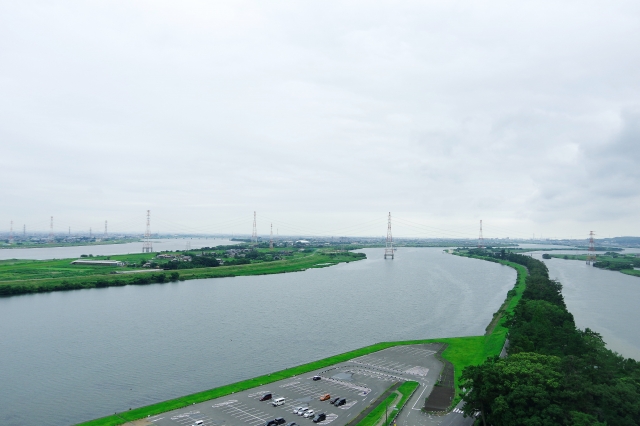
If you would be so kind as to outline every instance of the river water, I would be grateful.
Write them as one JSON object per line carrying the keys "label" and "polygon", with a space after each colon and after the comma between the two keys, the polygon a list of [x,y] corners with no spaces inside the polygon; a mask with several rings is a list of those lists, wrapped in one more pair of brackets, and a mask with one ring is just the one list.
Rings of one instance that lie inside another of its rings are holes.
{"label": "river water", "polygon": [[[142,242],[130,242],[132,243],[79,246],[54,247],[34,248],[26,248],[0,249],[0,260],[11,259],[34,259],[38,260],[55,259],[62,259],[78,257],[84,254],[103,255],[112,255],[136,253],[142,253]],[[173,238],[171,239],[162,239],[152,240],[153,248],[155,252],[169,250],[173,251],[187,249],[187,243],[191,249],[224,245],[238,244],[227,239],[213,238]]]}
{"label": "river water", "polygon": [[513,269],[494,263],[444,254],[440,248],[399,248],[395,260],[383,260],[382,249],[365,249],[367,260],[289,274],[195,280],[175,283],[105,288],[19,296],[0,299],[0,425],[67,425],[207,389],[300,364],[382,341],[473,335],[480,335],[514,284],[516,275]]}

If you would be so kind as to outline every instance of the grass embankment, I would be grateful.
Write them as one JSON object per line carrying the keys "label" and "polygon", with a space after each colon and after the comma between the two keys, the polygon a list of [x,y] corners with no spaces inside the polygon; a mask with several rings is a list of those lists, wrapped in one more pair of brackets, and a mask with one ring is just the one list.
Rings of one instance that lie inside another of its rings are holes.
{"label": "grass embankment", "polygon": [[[640,259],[634,254],[621,254],[615,253],[611,254],[607,253],[605,254],[596,254],[596,260],[593,266],[602,269],[614,271],[618,271],[625,274],[635,276],[640,276],[640,271],[633,268],[636,267],[640,267]],[[568,260],[575,260],[586,261],[588,256],[584,254],[580,255],[563,255],[551,254],[550,257]]]}
{"label": "grass embankment", "polygon": [[[312,253],[297,253],[289,258],[277,260],[238,265],[184,269],[173,271],[155,269],[133,274],[114,274],[114,272],[125,272],[127,268],[97,266],[71,265],[72,259],[41,261],[25,260],[27,261],[16,260],[0,261],[0,296],[89,288],[160,283],[170,282],[172,273],[178,272],[180,280],[272,274],[301,271],[311,268],[327,267],[340,263],[365,259],[364,254],[347,252],[331,253],[319,250]],[[138,262],[151,260],[157,253],[141,254],[115,256],[95,256],[92,260],[106,259]]]}

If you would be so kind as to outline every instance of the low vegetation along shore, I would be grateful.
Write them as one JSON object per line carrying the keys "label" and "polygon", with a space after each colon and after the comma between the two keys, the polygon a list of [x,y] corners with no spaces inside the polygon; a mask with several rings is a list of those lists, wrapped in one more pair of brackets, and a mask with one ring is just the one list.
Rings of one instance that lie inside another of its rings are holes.
{"label": "low vegetation along shore", "polygon": [[[90,263],[71,264],[75,259],[49,260],[45,261],[31,260],[0,260],[0,296],[8,296],[33,293],[118,286],[176,282],[192,279],[213,278],[272,274],[301,271],[311,268],[318,268],[365,259],[366,254],[342,251],[332,247],[273,250],[266,248],[256,248],[232,246],[231,249],[219,248],[202,249],[187,251],[104,256],[83,256],[80,260]],[[107,260],[122,263],[122,266],[96,265],[90,262]],[[232,256],[226,253],[232,249]]]}

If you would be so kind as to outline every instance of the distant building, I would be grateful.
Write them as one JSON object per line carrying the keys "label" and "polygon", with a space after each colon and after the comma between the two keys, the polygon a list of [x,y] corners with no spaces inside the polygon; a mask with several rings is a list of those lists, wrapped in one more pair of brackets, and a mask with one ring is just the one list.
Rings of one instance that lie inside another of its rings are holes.
{"label": "distant building", "polygon": [[124,262],[120,261],[112,260],[88,260],[81,259],[73,261],[72,260],[71,264],[83,265],[104,266],[117,266],[119,267],[124,266]]}

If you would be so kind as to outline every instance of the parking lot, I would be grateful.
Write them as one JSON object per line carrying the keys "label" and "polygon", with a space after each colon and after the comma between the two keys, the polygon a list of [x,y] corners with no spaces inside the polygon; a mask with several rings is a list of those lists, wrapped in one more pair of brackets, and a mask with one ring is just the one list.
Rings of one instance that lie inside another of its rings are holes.
{"label": "parking lot", "polygon": [[[318,425],[344,426],[368,406],[395,382],[408,380],[419,381],[421,385],[405,408],[418,410],[439,375],[442,365],[434,356],[439,348],[438,344],[393,347],[320,370],[201,403],[149,418],[147,424],[173,426],[191,426],[200,421],[202,426],[216,425],[260,426],[277,417],[283,417],[287,423],[294,422],[302,426],[314,426],[312,418],[305,418],[292,412],[298,407],[306,407],[316,413],[324,413],[327,417]],[[319,398],[326,394],[331,395],[331,399],[339,397],[346,399],[345,405],[337,407]],[[272,406],[273,398],[285,398],[285,404],[278,406]],[[259,401],[267,392],[273,396],[270,400]],[[315,375],[321,376],[321,380],[313,381]]]}

